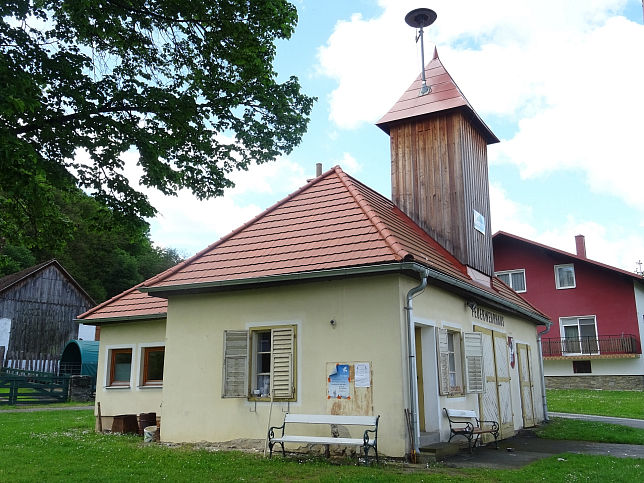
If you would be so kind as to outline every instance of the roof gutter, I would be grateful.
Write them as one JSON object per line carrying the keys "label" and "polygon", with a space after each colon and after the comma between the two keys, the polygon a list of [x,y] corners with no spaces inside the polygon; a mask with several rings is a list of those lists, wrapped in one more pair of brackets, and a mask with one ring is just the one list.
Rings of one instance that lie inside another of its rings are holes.
{"label": "roof gutter", "polygon": [[528,317],[538,322],[542,325],[547,325],[550,321],[545,317],[516,305],[503,298],[469,283],[454,278],[436,270],[428,268],[417,262],[401,262],[323,270],[259,277],[188,284],[162,286],[140,287],[140,291],[157,297],[166,298],[170,295],[192,293],[200,293],[235,287],[243,288],[247,286],[271,284],[290,282],[298,280],[315,280],[338,277],[345,277],[361,275],[389,273],[427,273],[427,277],[468,292],[481,298]]}
{"label": "roof gutter", "polygon": [[551,323],[549,319],[545,317],[516,305],[505,299],[478,287],[454,278],[433,269],[427,268],[428,273],[430,278],[467,291],[482,298],[502,306],[508,309],[519,313],[539,322],[543,325],[547,325]]}
{"label": "roof gutter", "polygon": [[167,313],[157,313],[153,314],[135,315],[129,316],[111,317],[91,319],[73,319],[73,322],[96,326],[101,325],[108,323],[112,323],[129,322],[141,320],[163,319],[167,319]]}
{"label": "roof gutter", "polygon": [[419,451],[419,441],[420,433],[419,414],[418,399],[416,355],[415,327],[413,319],[413,298],[423,292],[427,285],[429,273],[427,269],[417,268],[417,273],[421,276],[421,281],[419,285],[411,288],[406,295],[406,303],[404,307],[406,316],[407,336],[407,342],[409,385],[409,402],[410,414],[413,424],[413,428],[408,429],[413,432],[411,440],[414,446],[410,450],[411,462],[416,464],[416,456]]}
{"label": "roof gutter", "polygon": [[546,330],[541,332],[537,332],[537,338],[539,354],[540,372],[541,385],[542,401],[543,413],[544,421],[549,421],[547,401],[546,392],[544,370],[543,359],[542,340],[542,336],[546,334],[551,330],[552,322],[548,321],[546,325]]}

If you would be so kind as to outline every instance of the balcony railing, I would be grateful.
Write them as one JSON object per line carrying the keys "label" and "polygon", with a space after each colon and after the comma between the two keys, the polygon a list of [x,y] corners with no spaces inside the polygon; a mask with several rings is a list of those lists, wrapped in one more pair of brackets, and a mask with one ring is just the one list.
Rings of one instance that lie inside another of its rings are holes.
{"label": "balcony railing", "polygon": [[551,338],[542,338],[543,357],[551,357],[591,355],[640,354],[640,349],[638,341],[635,336],[628,334],[623,335],[611,335],[596,337]]}

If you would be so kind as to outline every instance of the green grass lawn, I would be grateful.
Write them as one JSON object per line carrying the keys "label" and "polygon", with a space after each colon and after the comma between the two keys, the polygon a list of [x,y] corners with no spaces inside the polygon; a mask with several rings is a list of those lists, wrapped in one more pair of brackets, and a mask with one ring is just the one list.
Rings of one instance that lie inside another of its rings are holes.
{"label": "green grass lawn", "polygon": [[644,445],[644,429],[633,428],[624,426],[591,421],[587,421],[559,418],[552,418],[550,422],[539,427],[536,432],[538,436],[547,439],[590,441],[609,443],[616,443]]}
{"label": "green grass lawn", "polygon": [[571,413],[586,414],[629,418],[644,419],[644,391],[621,391],[549,389],[547,395],[548,411]]}
{"label": "green grass lawn", "polygon": [[93,431],[94,419],[91,410],[19,413],[0,413],[0,481],[48,481],[154,481],[161,480],[194,482],[220,480],[281,481],[309,480],[314,481],[466,481],[519,481],[523,482],[540,481],[563,482],[579,480],[600,481],[639,481],[644,470],[644,459],[622,459],[605,456],[566,455],[544,459],[518,470],[456,469],[439,466],[413,471],[399,462],[370,467],[356,466],[354,461],[340,465],[321,460],[306,460],[276,457],[270,460],[258,456],[234,452],[210,452],[189,447],[169,448],[162,445],[144,445],[139,437],[131,436],[98,434]]}

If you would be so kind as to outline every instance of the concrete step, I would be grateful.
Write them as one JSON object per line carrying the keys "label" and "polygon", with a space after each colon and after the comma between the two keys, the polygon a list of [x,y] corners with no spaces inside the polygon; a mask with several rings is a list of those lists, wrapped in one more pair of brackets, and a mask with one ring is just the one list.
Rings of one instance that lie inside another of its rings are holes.
{"label": "concrete step", "polygon": [[459,452],[460,448],[460,445],[456,443],[439,442],[433,444],[427,445],[420,447],[420,451],[422,455],[430,456],[437,461],[445,458],[445,457],[453,455]]}
{"label": "concrete step", "polygon": [[433,432],[420,432],[419,445],[420,447],[432,445],[440,442],[440,433],[437,431]]}

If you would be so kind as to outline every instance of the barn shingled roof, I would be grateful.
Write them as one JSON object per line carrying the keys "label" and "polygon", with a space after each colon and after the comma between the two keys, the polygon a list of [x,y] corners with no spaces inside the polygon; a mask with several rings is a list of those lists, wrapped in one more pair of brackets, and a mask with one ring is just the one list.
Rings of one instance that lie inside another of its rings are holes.
{"label": "barn shingled roof", "polygon": [[51,259],[33,266],[0,278],[0,295],[18,284],[22,281],[34,276],[48,267],[53,266],[57,268],[68,280],[92,305],[95,304],[94,300],[90,296],[67,271],[56,259]]}
{"label": "barn shingled roof", "polygon": [[410,261],[416,262],[473,288],[486,291],[541,318],[546,317],[496,278],[491,287],[480,286],[468,276],[466,267],[433,239],[389,200],[343,172],[340,167],[334,167],[226,236],[189,259],[85,313],[78,318],[94,320],[123,317],[151,317],[165,312],[166,300],[142,293],[138,289],[155,291],[165,287],[171,288],[299,274],[310,272]]}

